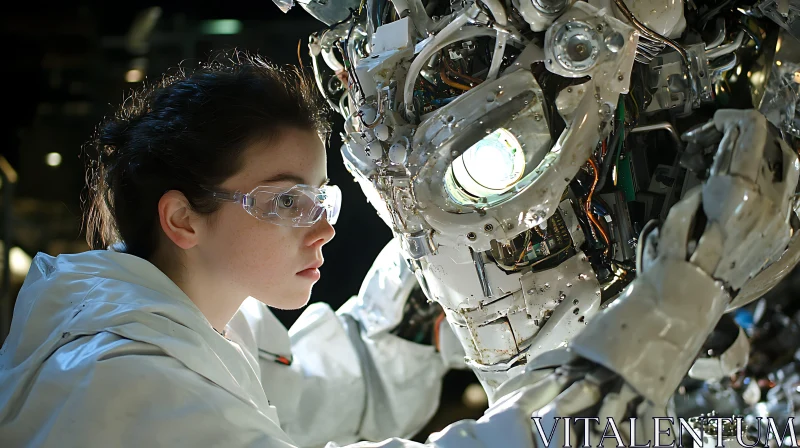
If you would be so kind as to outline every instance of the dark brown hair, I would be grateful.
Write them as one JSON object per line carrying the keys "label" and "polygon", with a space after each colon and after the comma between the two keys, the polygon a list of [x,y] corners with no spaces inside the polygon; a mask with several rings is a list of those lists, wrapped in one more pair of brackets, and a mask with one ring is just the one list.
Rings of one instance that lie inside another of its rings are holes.
{"label": "dark brown hair", "polygon": [[280,67],[238,50],[218,55],[189,73],[181,67],[166,75],[158,82],[146,85],[129,96],[113,117],[102,122],[91,141],[85,145],[87,161],[87,199],[84,220],[87,241],[93,250],[124,242],[125,252],[147,259],[154,255],[160,230],[157,205],[162,195],[173,189],[183,193],[195,211],[206,214],[214,212],[219,204],[212,201],[208,192],[241,169],[241,153],[252,141],[275,138],[284,128],[293,127],[328,133],[323,104],[309,79],[295,67]]}

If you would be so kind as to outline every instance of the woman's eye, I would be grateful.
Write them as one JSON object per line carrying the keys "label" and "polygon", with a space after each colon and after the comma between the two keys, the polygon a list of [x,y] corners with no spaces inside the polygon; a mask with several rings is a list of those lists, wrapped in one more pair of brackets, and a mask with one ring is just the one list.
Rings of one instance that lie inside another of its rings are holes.
{"label": "woman's eye", "polygon": [[281,206],[285,208],[289,208],[293,206],[294,202],[294,198],[290,196],[286,195],[280,197],[279,201]]}

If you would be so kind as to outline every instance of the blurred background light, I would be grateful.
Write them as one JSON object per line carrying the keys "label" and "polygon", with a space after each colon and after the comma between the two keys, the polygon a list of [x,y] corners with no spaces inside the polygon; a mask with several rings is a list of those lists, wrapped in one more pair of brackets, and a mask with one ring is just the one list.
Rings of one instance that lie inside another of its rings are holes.
{"label": "blurred background light", "polygon": [[15,246],[10,249],[9,254],[9,262],[12,275],[25,278],[30,268],[32,262],[32,258],[20,248]]}
{"label": "blurred background light", "polygon": [[243,27],[241,21],[233,19],[223,19],[221,20],[210,20],[201,22],[200,28],[202,33],[213,35],[231,35],[240,33]]}
{"label": "blurred background light", "polygon": [[59,166],[61,164],[62,158],[61,154],[57,152],[51,152],[46,155],[46,163],[48,166],[55,167]]}
{"label": "blurred background light", "polygon": [[141,70],[137,69],[131,69],[126,72],[125,78],[126,82],[133,83],[134,83],[142,81],[143,77],[143,73]]}
{"label": "blurred background light", "polygon": [[466,387],[463,394],[462,401],[466,407],[475,409],[478,408],[486,408],[488,405],[488,398],[486,393],[482,386],[478,383],[472,383]]}

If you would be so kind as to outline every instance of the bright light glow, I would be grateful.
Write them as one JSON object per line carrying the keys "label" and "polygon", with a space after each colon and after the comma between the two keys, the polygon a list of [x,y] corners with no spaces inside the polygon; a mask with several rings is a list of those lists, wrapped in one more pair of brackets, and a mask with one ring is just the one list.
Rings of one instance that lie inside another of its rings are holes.
{"label": "bright light glow", "polygon": [[125,80],[130,83],[134,83],[139,82],[143,79],[143,73],[141,70],[137,69],[132,69],[128,71],[127,71],[125,76]]}
{"label": "bright light glow", "polygon": [[752,83],[754,86],[758,87],[763,84],[765,77],[764,73],[759,71],[752,74],[751,78],[750,78]]}
{"label": "bright light glow", "polygon": [[480,384],[476,383],[472,383],[465,388],[462,399],[465,406],[473,409],[488,407],[488,398],[486,392]]}
{"label": "bright light glow", "polygon": [[224,20],[212,20],[201,22],[201,30],[204,34],[223,35],[227,35],[238,34],[243,28],[242,24],[239,20],[228,19]]}
{"label": "bright light glow", "polygon": [[13,275],[21,277],[25,277],[29,270],[33,259],[19,247],[12,247],[9,252],[9,258],[10,270]]}
{"label": "bright light glow", "polygon": [[775,60],[777,61],[775,62],[777,66],[781,66],[782,64],[783,63],[779,60]]}
{"label": "bright light glow", "polygon": [[525,166],[524,154],[520,144],[511,132],[500,127],[469,148],[453,162],[453,174],[460,185],[470,194],[480,197],[485,197],[492,194],[498,194],[505,191],[520,179],[523,173]]}
{"label": "bright light glow", "polygon": [[741,64],[739,65],[738,65],[735,72],[737,76],[740,75],[741,75],[742,68]]}
{"label": "bright light glow", "polygon": [[800,71],[795,71],[793,75],[793,81],[798,84],[800,84]]}
{"label": "bright light glow", "polygon": [[779,51],[780,53],[782,42],[782,37],[778,37],[775,51],[776,55]]}
{"label": "bright light glow", "polygon": [[60,165],[62,160],[62,156],[59,153],[55,152],[51,152],[46,155],[46,163],[48,166],[55,167]]}

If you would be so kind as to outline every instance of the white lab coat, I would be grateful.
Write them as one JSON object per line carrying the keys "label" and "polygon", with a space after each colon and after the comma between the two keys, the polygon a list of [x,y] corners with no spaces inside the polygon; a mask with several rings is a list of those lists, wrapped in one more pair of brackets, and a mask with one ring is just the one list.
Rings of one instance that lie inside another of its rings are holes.
{"label": "white lab coat", "polygon": [[[248,298],[228,326],[227,339],[216,332],[193,303],[170,279],[146,260],[113,251],[92,251],[74,255],[36,256],[16,303],[11,331],[0,353],[0,447],[36,446],[79,447],[108,446],[258,446],[269,447],[320,446],[331,440],[341,443],[415,434],[436,411],[445,365],[432,347],[415,344],[387,333],[367,338],[353,318],[336,314],[325,304],[310,305],[289,333],[263,304]],[[414,443],[395,439],[385,446],[420,446]],[[277,362],[279,356],[292,359],[290,366]]]}

